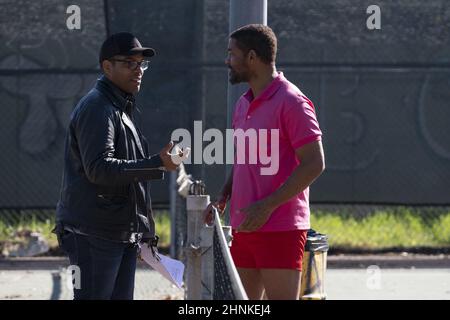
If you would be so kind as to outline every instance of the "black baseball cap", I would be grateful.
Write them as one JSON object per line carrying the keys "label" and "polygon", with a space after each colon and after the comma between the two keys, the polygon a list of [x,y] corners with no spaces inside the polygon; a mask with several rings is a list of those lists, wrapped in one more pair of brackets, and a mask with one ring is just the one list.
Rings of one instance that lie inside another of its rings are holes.
{"label": "black baseball cap", "polygon": [[105,60],[110,58],[116,55],[123,55],[128,56],[137,54],[141,53],[144,57],[153,57],[156,53],[153,48],[143,47],[136,37],[132,34],[127,32],[121,32],[113,34],[104,41],[101,48],[99,56],[99,62],[101,63]]}

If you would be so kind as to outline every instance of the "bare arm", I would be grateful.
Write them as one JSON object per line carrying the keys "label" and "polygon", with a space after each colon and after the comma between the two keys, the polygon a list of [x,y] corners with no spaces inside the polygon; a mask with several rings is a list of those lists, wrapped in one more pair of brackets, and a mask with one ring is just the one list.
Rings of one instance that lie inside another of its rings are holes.
{"label": "bare arm", "polygon": [[311,185],[316,178],[324,171],[325,167],[324,153],[321,141],[317,141],[304,145],[295,151],[300,163],[282,186],[266,198],[256,202],[241,210],[247,214],[246,218],[237,230],[240,231],[253,231],[259,229],[269,218],[272,212],[278,207]]}
{"label": "bare arm", "polygon": [[232,167],[231,171],[221,191],[219,196],[218,199],[224,199],[225,201],[225,202],[231,198],[232,187],[233,181],[233,168],[235,167]]}
{"label": "bare arm", "polygon": [[324,171],[325,167],[324,153],[321,141],[310,143],[296,150],[296,155],[301,163],[293,172],[283,185],[268,197],[265,200],[267,204],[274,209],[286,202],[294,196],[301,192],[311,185],[320,175]]}
{"label": "bare arm", "polygon": [[212,223],[212,206],[215,206],[218,210],[221,215],[223,215],[224,214],[227,202],[231,197],[232,188],[233,180],[233,167],[219,195],[215,201],[211,202],[205,210],[204,215],[204,219],[205,223],[210,224]]}

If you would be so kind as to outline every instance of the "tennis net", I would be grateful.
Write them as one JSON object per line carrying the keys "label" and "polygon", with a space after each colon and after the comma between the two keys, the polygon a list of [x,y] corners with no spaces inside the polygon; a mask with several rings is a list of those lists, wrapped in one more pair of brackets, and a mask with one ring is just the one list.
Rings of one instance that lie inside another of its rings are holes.
{"label": "tennis net", "polygon": [[214,282],[213,299],[216,300],[249,300],[248,299],[230,253],[217,209],[214,207],[214,222],[213,245],[214,269]]}

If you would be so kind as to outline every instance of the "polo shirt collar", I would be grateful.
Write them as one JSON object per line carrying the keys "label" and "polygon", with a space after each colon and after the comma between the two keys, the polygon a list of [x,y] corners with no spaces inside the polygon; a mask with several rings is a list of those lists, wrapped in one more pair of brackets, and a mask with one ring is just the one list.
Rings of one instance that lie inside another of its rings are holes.
{"label": "polo shirt collar", "polygon": [[257,99],[253,99],[253,93],[251,89],[251,87],[244,95],[244,96],[248,101],[250,103],[254,102],[255,100],[264,101],[269,100],[278,90],[281,86],[284,81],[286,80],[283,74],[283,72],[278,72],[278,76],[274,79],[272,81],[268,86],[260,95]]}

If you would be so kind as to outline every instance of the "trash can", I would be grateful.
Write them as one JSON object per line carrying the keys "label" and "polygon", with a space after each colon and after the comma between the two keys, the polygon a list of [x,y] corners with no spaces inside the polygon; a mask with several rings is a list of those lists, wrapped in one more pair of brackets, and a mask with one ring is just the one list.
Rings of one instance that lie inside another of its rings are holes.
{"label": "trash can", "polygon": [[307,240],[305,246],[302,268],[300,296],[300,300],[326,300],[324,285],[327,257],[327,252],[329,248],[328,242],[328,238],[325,234],[321,234],[310,228],[307,233]]}

